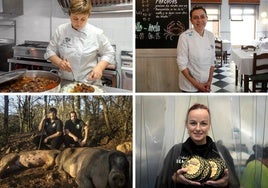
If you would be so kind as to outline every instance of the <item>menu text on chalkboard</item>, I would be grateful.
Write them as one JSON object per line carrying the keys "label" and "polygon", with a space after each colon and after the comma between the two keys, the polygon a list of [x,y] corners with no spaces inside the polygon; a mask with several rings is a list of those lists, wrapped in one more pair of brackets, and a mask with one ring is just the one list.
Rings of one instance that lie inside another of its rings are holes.
{"label": "menu text on chalkboard", "polygon": [[176,48],[179,36],[181,33],[189,28],[189,0],[137,0],[136,3],[136,48]]}

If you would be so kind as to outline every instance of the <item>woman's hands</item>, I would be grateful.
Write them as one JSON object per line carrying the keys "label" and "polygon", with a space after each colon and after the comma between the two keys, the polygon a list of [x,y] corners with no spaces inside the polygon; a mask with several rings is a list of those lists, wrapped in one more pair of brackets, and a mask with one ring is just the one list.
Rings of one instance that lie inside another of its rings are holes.
{"label": "woman's hands", "polygon": [[72,69],[70,63],[66,60],[61,60],[58,64],[58,66],[61,70],[69,72],[72,72]]}
{"label": "woman's hands", "polygon": [[187,172],[187,168],[182,168],[178,170],[178,171],[173,174],[172,179],[175,183],[178,183],[188,185],[197,186],[201,186],[201,183],[199,182],[193,181],[188,179],[183,176],[183,174]]}
{"label": "woman's hands", "polygon": [[211,90],[211,83],[199,83],[197,82],[194,86],[201,92],[210,92]]}
{"label": "woman's hands", "polygon": [[229,177],[228,169],[225,169],[224,174],[224,176],[222,178],[215,181],[209,180],[201,184],[200,182],[193,181],[185,178],[182,174],[187,172],[187,168],[183,168],[181,169],[180,169],[176,172],[173,174],[172,179],[175,183],[178,183],[187,185],[198,186],[202,186],[203,184],[210,185],[214,187],[226,187],[228,185],[228,181]]}
{"label": "woman's hands", "polygon": [[228,183],[229,175],[228,169],[225,169],[224,172],[224,176],[222,178],[215,181],[211,181],[211,180],[205,182],[204,184],[213,186],[214,187],[227,187]]}
{"label": "woman's hands", "polygon": [[100,61],[92,70],[89,74],[87,78],[88,80],[92,81],[97,80],[102,78],[102,75],[104,70],[108,65],[109,63],[105,61]]}
{"label": "woman's hands", "polygon": [[88,76],[88,80],[92,81],[95,80],[101,79],[103,70],[99,67],[97,65],[96,68],[95,66],[91,72],[90,72]]}

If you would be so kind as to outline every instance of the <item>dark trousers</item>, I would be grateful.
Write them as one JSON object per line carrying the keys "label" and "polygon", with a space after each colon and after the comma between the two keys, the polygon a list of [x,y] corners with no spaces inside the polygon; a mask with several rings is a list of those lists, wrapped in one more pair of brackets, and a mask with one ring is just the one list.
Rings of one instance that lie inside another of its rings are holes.
{"label": "dark trousers", "polygon": [[[44,139],[47,137],[44,135],[43,134],[42,139],[41,136],[41,135],[34,137],[33,141],[36,146],[39,147],[39,143],[40,145],[40,149],[59,149],[61,146],[63,142],[63,137],[61,136],[54,138],[48,140],[48,143],[44,143]],[[41,140],[41,144],[40,142],[40,138]]]}
{"label": "dark trousers", "polygon": [[79,143],[74,141],[74,139],[73,138],[66,134],[65,136],[64,134],[64,143],[65,147],[70,147],[70,145],[74,145],[76,147],[80,147]]}

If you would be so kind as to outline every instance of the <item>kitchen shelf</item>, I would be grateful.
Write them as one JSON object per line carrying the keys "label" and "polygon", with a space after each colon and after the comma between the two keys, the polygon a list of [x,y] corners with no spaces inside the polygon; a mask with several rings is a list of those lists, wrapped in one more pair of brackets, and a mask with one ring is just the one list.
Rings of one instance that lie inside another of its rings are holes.
{"label": "kitchen shelf", "polygon": [[[11,42],[15,44],[16,42],[16,20],[2,19],[0,19],[0,27],[13,27],[14,31],[14,32],[13,40],[15,41]],[[0,38],[1,40],[1,35]]]}

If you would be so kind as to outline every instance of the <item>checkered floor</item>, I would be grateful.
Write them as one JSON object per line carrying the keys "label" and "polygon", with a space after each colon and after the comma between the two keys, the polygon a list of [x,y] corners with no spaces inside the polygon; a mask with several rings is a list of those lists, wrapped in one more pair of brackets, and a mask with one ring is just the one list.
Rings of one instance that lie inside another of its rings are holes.
{"label": "checkered floor", "polygon": [[233,63],[229,63],[229,62],[225,64],[224,63],[222,67],[216,66],[213,77],[212,86],[211,85],[212,92],[233,92],[231,93],[239,92],[243,92],[243,88],[242,86],[241,88],[239,83],[238,86],[235,86],[235,64]]}

